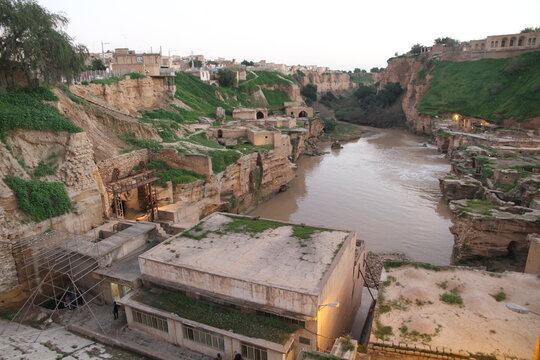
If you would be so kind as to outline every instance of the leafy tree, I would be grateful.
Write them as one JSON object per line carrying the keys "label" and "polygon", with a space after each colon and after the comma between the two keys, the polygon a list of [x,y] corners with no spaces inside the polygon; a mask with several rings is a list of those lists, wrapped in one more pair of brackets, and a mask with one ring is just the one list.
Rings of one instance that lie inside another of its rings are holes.
{"label": "leafy tree", "polygon": [[353,94],[357,99],[362,100],[367,98],[376,94],[376,90],[375,87],[371,86],[360,85],[354,92]]}
{"label": "leafy tree", "polygon": [[206,62],[208,63],[206,64],[211,65],[218,65],[218,63],[216,61],[210,60]]}
{"label": "leafy tree", "polygon": [[437,45],[445,45],[448,47],[455,47],[459,46],[460,42],[461,41],[448,37],[440,38],[442,37],[435,39],[434,42]]}
{"label": "leafy tree", "polygon": [[423,46],[417,43],[418,44],[414,44],[411,48],[410,52],[413,54],[420,54],[423,47]]}
{"label": "leafy tree", "polygon": [[540,27],[527,27],[523,29],[519,32],[522,33],[539,32],[540,32]]}
{"label": "leafy tree", "polygon": [[321,96],[320,101],[323,104],[328,107],[331,107],[333,102],[334,103],[337,99],[337,98],[333,93],[328,91],[329,92],[326,92]]}
{"label": "leafy tree", "polygon": [[370,69],[371,74],[372,73],[376,73],[380,72],[380,69],[376,67],[374,67]]}
{"label": "leafy tree", "polygon": [[221,87],[229,87],[234,85],[236,78],[236,76],[234,72],[229,69],[224,68],[226,69],[220,69],[218,72],[218,81]]}
{"label": "leafy tree", "polygon": [[317,101],[317,86],[313,84],[307,84],[306,86],[302,87],[301,91],[301,95],[305,97],[307,103],[311,103]]}
{"label": "leafy tree", "polygon": [[243,60],[241,63],[242,65],[249,66],[254,66],[254,62],[252,61]]}
{"label": "leafy tree", "polygon": [[14,71],[23,71],[29,78],[39,75],[44,81],[49,82],[57,81],[64,77],[69,81],[84,68],[84,62],[88,54],[87,48],[79,44],[74,44],[71,37],[61,29],[68,23],[67,17],[53,13],[42,7],[33,0],[0,0],[0,70],[12,77]]}
{"label": "leafy tree", "polygon": [[193,68],[198,68],[202,67],[202,61],[197,59],[192,59],[191,63]]}
{"label": "leafy tree", "polygon": [[359,68],[355,68],[353,72],[355,73],[359,73],[363,71]]}
{"label": "leafy tree", "polygon": [[106,67],[102,60],[98,58],[94,58],[96,59],[93,59],[90,67],[90,70],[106,70]]}

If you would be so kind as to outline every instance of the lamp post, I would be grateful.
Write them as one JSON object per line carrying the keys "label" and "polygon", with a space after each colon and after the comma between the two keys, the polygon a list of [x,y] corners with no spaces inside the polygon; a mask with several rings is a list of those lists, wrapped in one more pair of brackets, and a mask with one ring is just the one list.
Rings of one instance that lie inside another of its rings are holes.
{"label": "lamp post", "polygon": [[319,305],[319,310],[323,308],[324,307],[328,306],[329,307],[339,308],[340,304],[339,302],[332,302],[330,303]]}
{"label": "lamp post", "polygon": [[512,303],[507,303],[506,306],[509,309],[516,312],[523,314],[531,313],[536,315],[540,315],[540,313],[535,312],[525,307]]}
{"label": "lamp post", "polygon": [[104,45],[107,45],[111,43],[105,43],[102,41],[101,40],[102,54],[102,58],[103,62],[105,62],[104,51]]}

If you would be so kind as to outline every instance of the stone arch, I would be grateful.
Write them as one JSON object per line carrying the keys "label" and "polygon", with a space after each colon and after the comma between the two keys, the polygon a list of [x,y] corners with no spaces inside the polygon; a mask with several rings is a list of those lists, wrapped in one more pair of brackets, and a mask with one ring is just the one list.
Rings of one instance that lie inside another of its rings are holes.
{"label": "stone arch", "polygon": [[524,46],[525,44],[525,40],[524,36],[520,36],[520,38],[518,40],[518,46]]}
{"label": "stone arch", "polygon": [[514,37],[513,36],[510,40],[509,45],[511,47],[515,46],[516,42],[516,38]]}
{"label": "stone arch", "polygon": [[480,47],[481,50],[484,50],[485,48],[485,43],[482,43]]}
{"label": "stone arch", "polygon": [[507,38],[503,38],[501,41],[501,47],[506,47],[507,42],[508,40]]}
{"label": "stone arch", "polygon": [[303,118],[303,117],[307,117],[307,115],[306,111],[303,110],[298,113],[298,117]]}
{"label": "stone arch", "polygon": [[217,133],[218,137],[218,138],[222,138],[223,136],[223,130],[219,129]]}
{"label": "stone arch", "polygon": [[259,119],[263,119],[264,117],[264,113],[262,111],[258,111],[256,114],[256,118]]}

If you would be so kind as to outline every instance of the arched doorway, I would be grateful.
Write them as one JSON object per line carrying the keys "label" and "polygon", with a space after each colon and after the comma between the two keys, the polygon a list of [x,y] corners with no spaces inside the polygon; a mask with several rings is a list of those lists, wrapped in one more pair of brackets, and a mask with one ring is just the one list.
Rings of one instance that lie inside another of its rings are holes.
{"label": "arched doorway", "polygon": [[256,115],[256,118],[259,119],[263,119],[264,117],[264,113],[260,111],[258,111]]}
{"label": "arched doorway", "polygon": [[300,111],[298,115],[298,117],[302,118],[303,117],[307,117],[307,115],[306,111]]}
{"label": "arched doorway", "polygon": [[511,241],[508,246],[507,249],[507,256],[514,259],[517,257],[517,253],[518,249],[517,250],[518,245],[516,241]]}
{"label": "arched doorway", "polygon": [[219,129],[221,130],[218,130],[218,138],[222,138],[223,136],[223,130]]}

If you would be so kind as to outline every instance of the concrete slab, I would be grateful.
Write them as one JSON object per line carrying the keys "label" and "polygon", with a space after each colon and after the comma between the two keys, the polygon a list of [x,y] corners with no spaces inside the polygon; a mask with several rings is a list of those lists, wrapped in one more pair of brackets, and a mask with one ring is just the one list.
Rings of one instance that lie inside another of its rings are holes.
{"label": "concrete slab", "polygon": [[[260,221],[242,217],[236,217],[219,213],[214,213],[186,233],[179,234],[148,251],[140,256],[141,262],[150,261],[156,263],[165,263],[175,267],[192,269],[249,282],[314,294],[318,293],[320,283],[338,251],[350,232],[320,228],[316,229],[305,239],[293,235],[293,229],[301,229],[301,226],[260,219],[275,225],[261,232],[234,231],[227,225],[239,219],[248,219],[248,221]],[[144,276],[144,267],[141,268]]]}

